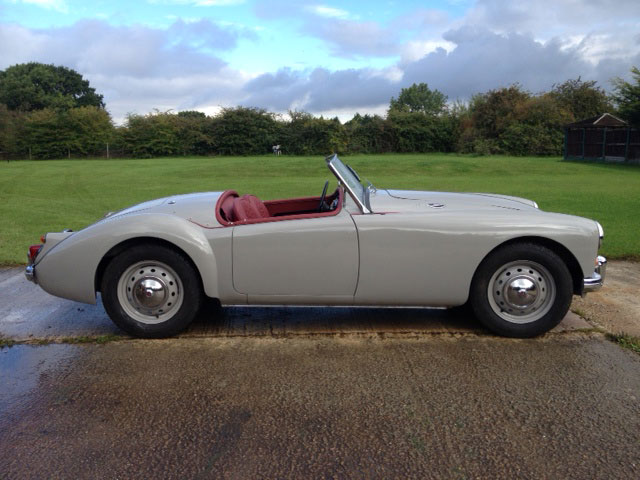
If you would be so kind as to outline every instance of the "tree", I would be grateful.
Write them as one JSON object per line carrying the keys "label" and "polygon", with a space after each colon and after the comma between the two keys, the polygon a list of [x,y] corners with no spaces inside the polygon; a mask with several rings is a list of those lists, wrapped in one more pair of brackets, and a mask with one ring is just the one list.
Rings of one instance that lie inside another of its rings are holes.
{"label": "tree", "polygon": [[533,97],[519,104],[514,112],[514,121],[507,126],[498,139],[498,145],[503,152],[515,155],[561,155],[564,137],[563,126],[572,121],[573,117],[572,113],[556,100],[553,94],[548,93],[539,96]]}
{"label": "tree", "polygon": [[378,115],[372,115],[366,114],[363,116],[356,113],[352,119],[345,123],[344,127],[348,138],[347,148],[349,153],[378,153],[391,152],[393,149],[393,134],[390,128],[390,122]]}
{"label": "tree", "polygon": [[439,115],[445,112],[446,108],[447,96],[437,90],[431,90],[426,83],[414,84],[409,87],[402,89],[397,99],[391,97],[389,111],[396,112],[421,113],[427,115]]}
{"label": "tree", "polygon": [[59,113],[59,119],[62,128],[68,132],[67,137],[69,138],[68,149],[71,154],[81,155],[85,156],[102,154],[105,150],[106,144],[112,140],[114,132],[114,128],[110,116],[106,110],[92,106],[83,106]]}
{"label": "tree", "polygon": [[79,73],[66,67],[50,65],[34,62],[14,65],[0,72],[0,103],[4,103],[10,110],[31,111],[49,108],[57,110],[65,110],[76,107],[91,106],[99,108],[104,108],[103,96],[97,93]]}
{"label": "tree", "polygon": [[9,158],[18,153],[18,140],[20,136],[19,134],[23,120],[23,115],[18,112],[10,111],[4,104],[0,104],[0,156],[6,156]]}
{"label": "tree", "polygon": [[237,107],[222,109],[221,113],[214,118],[211,135],[214,146],[218,153],[224,155],[258,155],[272,152],[271,148],[277,141],[279,126],[274,114],[258,108]]}
{"label": "tree", "polygon": [[182,147],[176,122],[177,115],[167,112],[162,112],[156,111],[146,115],[129,114],[125,126],[120,132],[123,149],[135,157],[142,158],[149,158],[157,156],[168,156],[182,154]]}
{"label": "tree", "polygon": [[30,152],[33,158],[58,158],[76,156],[101,155],[105,149],[105,145],[112,138],[114,131],[110,116],[104,109],[89,106],[62,111],[49,108],[38,110],[24,114],[24,124],[20,138],[20,149],[23,153]]}
{"label": "tree", "polygon": [[620,78],[613,79],[614,89],[614,93],[613,97],[618,107],[618,111],[620,115],[631,124],[640,128],[640,70],[634,66],[631,70],[633,80],[632,84]]}
{"label": "tree", "polygon": [[513,122],[517,122],[516,112],[519,106],[527,102],[531,97],[530,93],[523,90],[517,83],[509,87],[505,87],[472,96],[469,108],[469,119],[463,122],[464,127],[458,142],[459,151],[483,154],[506,153],[501,147],[500,138]]}
{"label": "tree", "polygon": [[600,87],[598,87],[596,81],[582,81],[579,76],[577,79],[570,79],[559,85],[554,85],[550,94],[564,109],[572,113],[574,122],[602,114],[612,110],[612,105],[610,100],[605,91]]}
{"label": "tree", "polygon": [[330,119],[326,119],[321,116],[316,118],[308,112],[300,111],[289,111],[290,121],[284,124],[281,135],[283,150],[287,153],[302,155],[325,155],[331,152],[340,153],[346,151],[347,143],[347,132],[337,117]]}

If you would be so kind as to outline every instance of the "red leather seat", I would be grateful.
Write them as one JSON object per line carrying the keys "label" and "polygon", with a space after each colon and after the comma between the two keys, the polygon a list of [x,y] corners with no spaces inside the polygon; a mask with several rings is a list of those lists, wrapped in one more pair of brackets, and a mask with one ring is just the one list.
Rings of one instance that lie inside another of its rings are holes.
{"label": "red leather seat", "polygon": [[270,216],[268,211],[261,200],[255,196],[247,194],[234,199],[233,209],[236,221],[243,221],[255,219],[266,218]]}

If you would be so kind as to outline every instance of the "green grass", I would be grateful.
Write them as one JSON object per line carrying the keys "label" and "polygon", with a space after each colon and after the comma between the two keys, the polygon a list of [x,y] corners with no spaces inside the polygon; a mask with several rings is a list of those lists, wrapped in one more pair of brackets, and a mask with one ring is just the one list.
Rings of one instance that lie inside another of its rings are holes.
{"label": "green grass", "polygon": [[605,336],[610,340],[617,343],[624,348],[629,349],[638,354],[640,354],[640,338],[623,333],[621,334],[613,334],[609,333]]}
{"label": "green grass", "polygon": [[[73,160],[5,162],[0,164],[0,264],[24,264],[28,244],[37,243],[41,234],[66,228],[80,229],[98,219],[105,213],[149,199],[181,193],[235,189],[242,193],[251,192],[264,199],[319,194],[325,179],[332,178],[321,157],[255,157],[169,158],[142,160]],[[476,157],[439,154],[424,155],[368,155],[344,157],[347,162],[378,187],[426,190],[488,192],[522,196],[536,200],[544,210],[580,215],[601,221],[606,233],[603,253],[612,258],[640,258],[640,167],[591,163],[565,162],[558,158]]]}

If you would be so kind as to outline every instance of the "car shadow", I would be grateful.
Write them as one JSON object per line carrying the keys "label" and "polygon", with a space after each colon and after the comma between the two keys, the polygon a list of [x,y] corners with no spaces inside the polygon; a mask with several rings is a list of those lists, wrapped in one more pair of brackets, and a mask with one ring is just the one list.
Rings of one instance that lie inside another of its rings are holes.
{"label": "car shadow", "polygon": [[378,334],[483,333],[488,333],[469,312],[461,309],[410,308],[338,307],[268,306],[249,306],[213,307],[204,310],[183,335],[188,336],[289,336],[293,335]]}

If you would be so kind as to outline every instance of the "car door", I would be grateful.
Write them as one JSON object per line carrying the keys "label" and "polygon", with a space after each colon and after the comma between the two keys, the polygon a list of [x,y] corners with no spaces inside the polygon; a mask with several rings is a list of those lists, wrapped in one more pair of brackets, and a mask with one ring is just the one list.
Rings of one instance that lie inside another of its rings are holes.
{"label": "car door", "polygon": [[233,284],[236,291],[247,294],[249,303],[273,303],[285,298],[288,303],[351,303],[357,284],[359,263],[358,240],[355,225],[349,213],[344,209],[334,216],[285,220],[235,226],[233,232]]}

